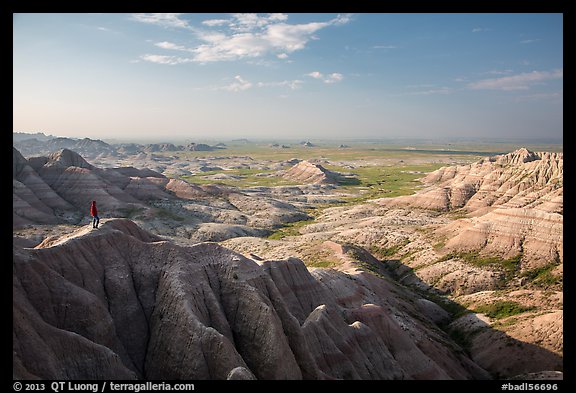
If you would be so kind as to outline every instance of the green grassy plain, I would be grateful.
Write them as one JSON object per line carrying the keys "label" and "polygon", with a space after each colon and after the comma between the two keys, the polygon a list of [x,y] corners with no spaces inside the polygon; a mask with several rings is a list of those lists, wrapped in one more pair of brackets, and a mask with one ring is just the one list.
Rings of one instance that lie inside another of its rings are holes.
{"label": "green grassy plain", "polygon": [[370,160],[381,158],[394,158],[401,159],[419,157],[427,160],[447,156],[461,157],[488,156],[510,152],[519,148],[525,147],[533,151],[548,151],[555,152],[564,150],[562,145],[552,144],[500,143],[480,143],[476,142],[460,143],[440,143],[412,142],[408,141],[404,144],[377,142],[343,142],[349,147],[339,148],[340,143],[319,142],[313,147],[307,147],[297,143],[284,143],[290,148],[272,147],[270,143],[258,142],[243,143],[233,142],[227,142],[224,149],[213,151],[191,151],[169,152],[164,154],[172,155],[176,154],[182,158],[202,157],[249,156],[258,160],[282,161],[293,158],[306,159],[327,159],[332,161],[343,160],[357,160],[361,159]]}
{"label": "green grassy plain", "polygon": [[[496,149],[477,150],[437,150],[432,147],[424,146],[420,148],[402,148],[393,145],[379,144],[359,144],[340,149],[337,145],[323,145],[308,147],[296,144],[288,148],[273,147],[265,144],[238,144],[228,146],[224,149],[215,151],[186,151],[165,153],[179,158],[184,161],[199,158],[221,157],[231,161],[251,158],[255,163],[277,163],[290,160],[294,158],[319,162],[327,169],[349,175],[339,184],[343,192],[359,193],[359,199],[353,202],[360,202],[366,199],[389,196],[393,197],[412,193],[418,185],[417,179],[427,173],[445,165],[450,161],[465,162],[473,162],[483,157],[499,153]],[[278,175],[278,171],[253,168],[243,168],[199,173],[181,177],[187,181],[198,184],[216,183],[243,188],[257,186],[271,187],[277,186],[293,185],[297,184]],[[206,177],[220,173],[238,177],[216,180]]]}
{"label": "green grassy plain", "polygon": [[[235,162],[248,163],[248,167],[203,172],[180,177],[188,182],[198,184],[221,184],[242,189],[253,187],[268,187],[298,185],[294,181],[283,178],[280,171],[261,168],[293,159],[308,160],[319,163],[327,169],[345,175],[338,185],[338,189],[342,194],[342,203],[315,206],[309,213],[312,217],[316,217],[326,208],[334,206],[351,205],[374,199],[414,194],[422,185],[419,179],[428,173],[447,165],[471,163],[486,157],[509,152],[524,146],[533,151],[562,151],[562,145],[519,145],[498,143],[494,144],[471,143],[465,144],[423,144],[349,143],[345,149],[334,143],[321,143],[309,148],[297,143],[288,144],[289,148],[284,148],[266,143],[255,143],[234,142],[228,143],[224,149],[213,151],[186,151],[158,153],[177,157],[181,161],[219,157],[218,166],[225,168]],[[272,238],[281,238],[292,235],[297,235],[300,228],[314,219],[287,225],[272,234]],[[224,178],[216,180],[210,177],[219,174],[228,175]]]}

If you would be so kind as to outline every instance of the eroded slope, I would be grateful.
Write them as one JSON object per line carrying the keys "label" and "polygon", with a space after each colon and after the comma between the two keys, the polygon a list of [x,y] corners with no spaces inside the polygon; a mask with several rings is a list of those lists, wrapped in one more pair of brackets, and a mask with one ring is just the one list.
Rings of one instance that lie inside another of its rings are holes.
{"label": "eroded slope", "polygon": [[142,230],[129,220],[106,220],[98,230],[81,230],[57,241],[44,244],[34,249],[14,248],[13,273],[13,356],[15,378],[69,379],[215,379],[238,378],[279,379],[457,379],[488,378],[487,373],[470,360],[458,346],[414,306],[415,296],[392,282],[366,274],[351,275],[324,269],[309,271],[299,259],[255,262],[216,244],[207,243],[184,247],[162,240]]}

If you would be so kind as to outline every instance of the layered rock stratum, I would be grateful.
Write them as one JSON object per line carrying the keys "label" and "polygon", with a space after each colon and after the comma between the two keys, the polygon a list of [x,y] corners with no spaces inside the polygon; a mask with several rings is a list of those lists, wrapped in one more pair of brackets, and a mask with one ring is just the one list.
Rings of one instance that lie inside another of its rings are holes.
{"label": "layered rock stratum", "polygon": [[438,230],[438,234],[447,238],[445,249],[457,251],[481,250],[482,254],[510,258],[520,255],[523,270],[533,269],[552,263],[562,263],[563,257],[563,153],[533,152],[523,148],[507,154],[486,158],[476,163],[463,166],[444,167],[427,175],[423,180],[429,187],[413,195],[379,201],[387,207],[405,206],[443,211],[457,210],[468,216]]}
{"label": "layered rock stratum", "polygon": [[305,160],[298,163],[286,171],[283,175],[284,178],[295,181],[304,183],[321,184],[337,184],[341,177],[340,175],[325,168],[322,165],[310,162]]}
{"label": "layered rock stratum", "polygon": [[82,228],[61,238],[45,242],[35,248],[13,248],[13,376],[17,379],[343,379],[488,379],[489,374],[476,364],[430,319],[420,312],[415,295],[390,281],[364,273],[350,275],[332,270],[308,270],[299,259],[254,261],[214,243],[183,247],[148,233],[124,218],[104,221],[99,229]]}

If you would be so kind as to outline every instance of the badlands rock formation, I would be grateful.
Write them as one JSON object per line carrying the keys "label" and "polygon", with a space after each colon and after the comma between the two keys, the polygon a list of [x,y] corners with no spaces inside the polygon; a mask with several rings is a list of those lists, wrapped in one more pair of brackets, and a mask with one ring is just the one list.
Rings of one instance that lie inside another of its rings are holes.
{"label": "badlands rock formation", "polygon": [[[262,238],[280,224],[311,218],[302,211],[317,204],[337,201],[335,185],[311,184],[305,186],[263,187],[242,190],[216,185],[196,185],[167,177],[151,169],[101,168],[66,150],[44,157],[25,158],[15,150],[13,161],[14,228],[29,227],[33,224],[81,223],[93,189],[105,215],[100,230],[63,228],[67,235],[14,240],[13,280],[14,314],[14,374],[15,378],[280,379],[463,379],[498,378],[551,375],[557,378],[563,362],[563,314],[562,310],[563,222],[562,154],[536,153],[521,149],[506,155],[491,157],[469,165],[442,168],[426,176],[427,187],[414,195],[324,209],[312,222],[280,241]],[[512,315],[494,316],[472,312],[510,302],[517,307]],[[109,219],[113,215],[133,218],[139,224],[123,219]],[[444,294],[464,306],[444,302]],[[225,248],[213,243],[191,244],[206,241],[222,241]],[[172,236],[173,242],[155,235]]]}
{"label": "badlands rock formation", "polygon": [[13,146],[26,156],[46,154],[47,155],[65,149],[69,149],[84,155],[94,157],[98,155],[105,156],[113,156],[117,155],[116,148],[113,146],[100,140],[95,140],[88,138],[80,139],[76,139],[61,137],[48,137],[42,134],[32,134],[27,138],[21,133],[18,138],[14,132]]}
{"label": "badlands rock formation", "polygon": [[341,177],[339,174],[328,170],[321,165],[312,163],[308,161],[301,161],[288,170],[283,175],[284,178],[295,181],[304,183],[321,184],[337,184]]}
{"label": "badlands rock formation", "polygon": [[[201,241],[218,241],[241,235],[265,235],[271,229],[290,222],[306,219],[307,215],[290,203],[280,201],[271,196],[253,195],[222,186],[199,186],[177,179],[167,177],[153,170],[129,167],[109,168],[99,168],[89,163],[73,151],[65,149],[45,157],[34,157],[26,159],[14,148],[13,153],[13,224],[16,229],[36,224],[77,223],[89,220],[88,209],[91,200],[96,200],[102,217],[133,217],[147,228],[159,234]],[[205,223],[213,223],[212,227],[197,231]]]}
{"label": "badlands rock formation", "polygon": [[220,144],[215,146],[199,143],[191,143],[186,146],[169,143],[163,143],[141,144],[131,143],[109,144],[103,141],[86,138],[81,139],[61,137],[56,137],[39,133],[34,134],[18,133],[13,133],[13,146],[26,156],[48,155],[59,151],[63,149],[69,149],[89,158],[128,157],[139,154],[144,153],[191,150],[189,151],[211,151],[223,149],[225,147]]}
{"label": "badlands rock formation", "polygon": [[446,237],[446,250],[482,250],[483,255],[497,255],[503,258],[510,258],[521,255],[522,269],[528,270],[563,261],[563,153],[536,153],[523,148],[508,154],[487,158],[471,165],[444,167],[426,176],[423,180],[429,187],[414,195],[380,201],[385,207],[406,206],[444,211],[458,209],[469,216],[439,230],[439,235]]}
{"label": "badlands rock formation", "polygon": [[149,234],[127,219],[104,220],[98,231],[86,226],[64,237],[45,242],[34,249],[13,247],[13,376],[17,379],[379,379],[485,379],[489,375],[470,359],[434,322],[421,312],[421,299],[390,280],[363,273],[350,275],[332,270],[307,270],[302,261],[294,258],[257,262],[213,243],[183,247]]}
{"label": "badlands rock formation", "polygon": [[429,174],[421,180],[430,187],[412,196],[396,198],[388,203],[392,205],[405,204],[412,206],[445,211],[464,207],[467,211],[486,211],[488,207],[511,208],[532,208],[553,213],[562,213],[563,153],[535,153],[523,148],[507,154],[490,157],[469,165],[443,167]]}
{"label": "badlands rock formation", "polygon": [[29,164],[29,163],[15,148],[13,151],[13,225],[16,227],[32,222],[51,224],[55,224],[59,221],[57,216],[60,212],[73,210],[75,208],[67,201],[58,195],[39,175]]}
{"label": "badlands rock formation", "polygon": [[[562,283],[563,250],[562,193],[562,154],[536,153],[521,149],[509,154],[488,158],[471,165],[442,168],[426,176],[429,187],[412,196],[381,199],[353,206],[327,208],[313,223],[299,228],[299,234],[280,241],[253,238],[231,239],[225,242],[226,246],[245,254],[253,253],[263,258],[279,258],[285,255],[298,256],[311,265],[329,266],[344,271],[367,267],[380,273],[387,271],[402,283],[434,299],[443,294],[465,306],[453,309],[452,316],[459,318],[448,325],[452,334],[463,337],[465,347],[477,363],[500,378],[512,377],[520,373],[561,370],[563,350]],[[511,315],[493,317],[472,313],[461,316],[463,312],[500,307],[507,304],[511,305]],[[358,252],[352,254],[343,252],[349,245],[369,251],[382,261],[375,263]],[[326,243],[340,245],[326,248]],[[427,305],[420,301],[423,312]]]}

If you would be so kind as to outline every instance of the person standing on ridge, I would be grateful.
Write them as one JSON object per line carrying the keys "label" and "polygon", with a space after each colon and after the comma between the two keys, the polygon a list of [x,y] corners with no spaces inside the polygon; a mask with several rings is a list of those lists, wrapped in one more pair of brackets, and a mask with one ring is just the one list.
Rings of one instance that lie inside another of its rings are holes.
{"label": "person standing on ridge", "polygon": [[92,201],[90,207],[90,213],[93,218],[92,221],[93,228],[98,228],[99,223],[99,219],[98,212],[96,205],[96,201]]}

